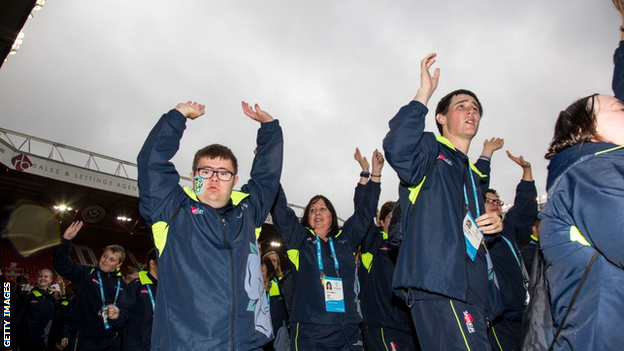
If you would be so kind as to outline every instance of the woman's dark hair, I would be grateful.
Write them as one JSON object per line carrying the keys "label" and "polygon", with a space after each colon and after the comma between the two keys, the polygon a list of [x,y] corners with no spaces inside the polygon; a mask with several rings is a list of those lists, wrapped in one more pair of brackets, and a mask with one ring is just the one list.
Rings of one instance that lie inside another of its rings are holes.
{"label": "woman's dark hair", "polygon": [[554,136],[550,144],[549,149],[544,158],[551,159],[568,147],[590,141],[596,132],[595,99],[598,94],[594,94],[578,100],[572,104],[565,110],[561,111],[557,120],[554,131]]}
{"label": "woman's dark hair", "polygon": [[382,221],[384,221],[387,215],[391,213],[393,210],[396,203],[397,202],[391,201],[387,201],[387,202],[383,204],[381,208],[380,213],[379,219]]}
{"label": "woman's dark hair", "polygon": [[[435,112],[436,116],[439,114],[446,115],[448,112],[452,98],[457,95],[463,94],[468,95],[475,99],[478,106],[480,116],[483,116],[483,108],[481,103],[475,93],[471,91],[464,89],[458,89],[448,94],[441,99],[438,104]],[[436,125],[439,131],[440,135],[443,135],[443,128],[441,124],[437,122],[436,118]]]}
{"label": "woman's dark hair", "polygon": [[261,263],[263,265],[265,265],[267,272],[267,277],[268,281],[270,281],[274,278],[276,277],[276,270],[270,258],[265,256],[266,257],[262,258]]}
{"label": "woman's dark hair", "polygon": [[332,221],[330,229],[328,235],[335,235],[338,230],[338,225],[337,214],[333,205],[325,196],[321,195],[316,195],[310,200],[305,209],[300,221],[301,224],[309,228],[312,228],[308,221],[310,209],[312,205],[316,203],[320,200],[324,201],[327,208],[330,212],[332,216]]}

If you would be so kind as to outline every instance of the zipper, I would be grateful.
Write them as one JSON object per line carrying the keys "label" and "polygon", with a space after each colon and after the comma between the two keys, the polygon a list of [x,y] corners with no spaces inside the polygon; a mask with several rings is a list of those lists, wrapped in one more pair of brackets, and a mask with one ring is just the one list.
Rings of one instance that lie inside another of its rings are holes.
{"label": "zipper", "polygon": [[233,351],[235,348],[235,327],[236,305],[235,283],[234,278],[235,274],[234,269],[234,262],[232,250],[232,246],[228,243],[226,235],[226,222],[224,216],[221,217],[222,227],[223,241],[225,245],[229,252],[231,278],[230,280],[231,286],[232,302],[230,324],[230,337],[231,347]]}

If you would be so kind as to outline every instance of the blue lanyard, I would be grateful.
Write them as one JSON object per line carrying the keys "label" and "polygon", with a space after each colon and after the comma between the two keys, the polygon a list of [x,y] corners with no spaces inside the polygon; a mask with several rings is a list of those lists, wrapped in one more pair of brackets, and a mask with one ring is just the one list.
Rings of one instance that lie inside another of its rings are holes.
{"label": "blue lanyard", "polygon": [[[320,239],[317,234],[316,242],[317,250],[317,259],[319,270],[321,274],[321,279],[324,275],[323,268],[323,262],[322,260]],[[334,247],[332,238],[330,236],[329,238],[329,244],[331,252],[334,262],[334,266],[338,277],[340,277],[339,270],[339,265]]]}
{"label": "blue lanyard", "polygon": [[155,303],[152,291],[150,287],[150,284],[147,284],[146,286],[150,299],[152,306],[153,311],[155,307]]}
{"label": "blue lanyard", "polygon": [[515,249],[510,241],[505,237],[501,235],[501,236],[508,245],[516,260],[519,266],[522,267],[522,265],[519,259]]}
{"label": "blue lanyard", "polygon": [[[480,217],[480,209],[477,194],[476,188],[474,180],[474,175],[473,177],[472,171],[469,164],[468,169],[471,180],[471,184],[473,189],[474,200],[476,209],[476,215],[475,219],[479,217]],[[464,196],[466,205],[469,211],[469,203],[467,195],[466,186],[464,183]]]}
{"label": "blue lanyard", "polygon": [[[103,285],[101,277],[99,270],[97,272],[99,284],[101,294],[102,304],[104,308],[106,305],[105,300],[105,296],[103,288]],[[116,305],[116,302],[118,298],[120,290],[120,278],[118,278],[117,286],[116,291],[115,297],[112,305]]]}

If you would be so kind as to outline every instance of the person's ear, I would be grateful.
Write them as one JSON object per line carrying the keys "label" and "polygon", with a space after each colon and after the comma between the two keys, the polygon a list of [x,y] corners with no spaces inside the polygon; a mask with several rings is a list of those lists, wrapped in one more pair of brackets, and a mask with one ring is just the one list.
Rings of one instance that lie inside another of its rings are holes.
{"label": "person's ear", "polygon": [[437,114],[436,117],[435,116],[437,122],[442,125],[446,125],[446,116],[445,116],[441,114]]}

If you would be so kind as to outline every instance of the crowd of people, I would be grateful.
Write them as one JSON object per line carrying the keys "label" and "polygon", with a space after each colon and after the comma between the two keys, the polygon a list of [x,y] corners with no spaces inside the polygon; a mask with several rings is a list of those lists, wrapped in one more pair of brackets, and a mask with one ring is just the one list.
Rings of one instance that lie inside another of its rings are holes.
{"label": "crowd of people", "polygon": [[[420,86],[414,98],[390,120],[382,151],[375,150],[369,161],[357,148],[354,157],[362,169],[354,191],[354,213],[340,226],[333,203],[323,194],[312,197],[299,218],[289,206],[280,181],[283,159],[283,136],[279,122],[257,105],[241,104],[244,114],[259,124],[256,153],[248,182],[235,191],[239,179],[237,158],[227,146],[212,143],[196,152],[191,169],[192,187],[179,186],[179,173],[170,161],[178,150],[187,123],[205,114],[205,106],[196,102],[181,103],[160,118],[148,136],[138,156],[138,177],[141,214],[152,227],[155,247],[146,258],[144,270],[120,273],[126,251],[119,245],[106,246],[96,268],[82,265],[69,258],[73,241],[83,224],[74,221],[65,232],[52,260],[56,272],[72,282],[65,297],[54,296],[52,270],[39,271],[37,286],[19,300],[19,350],[363,350],[618,350],[624,342],[624,334],[617,332],[624,305],[624,241],[618,236],[624,226],[624,103],[624,25],[620,44],[614,56],[613,96],[595,94],[578,100],[560,113],[546,158],[550,160],[547,188],[549,200],[539,214],[531,163],[522,156],[507,155],[521,170],[512,207],[504,213],[498,191],[489,187],[494,153],[504,147],[504,139],[485,139],[480,157],[473,163],[467,156],[485,110],[477,95],[466,88],[449,92],[438,102],[434,114],[439,135],[424,130],[428,107],[441,75],[432,52],[421,61]],[[399,198],[378,208],[383,167],[387,161],[400,179]],[[288,254],[262,253],[257,240],[268,214]],[[624,4],[613,0],[624,21]],[[282,270],[281,260],[287,260],[290,269]]]}

